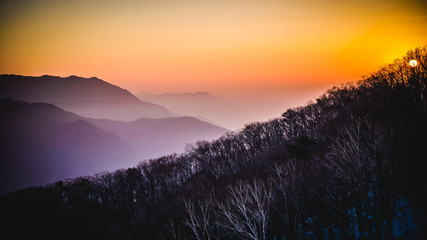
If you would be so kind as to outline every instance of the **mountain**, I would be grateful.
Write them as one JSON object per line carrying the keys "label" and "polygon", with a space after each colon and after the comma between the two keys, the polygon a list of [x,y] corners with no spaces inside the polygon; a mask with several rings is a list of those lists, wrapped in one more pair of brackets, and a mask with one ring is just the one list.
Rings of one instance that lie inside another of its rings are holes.
{"label": "mountain", "polygon": [[186,144],[195,142],[199,140],[212,140],[221,136],[228,130],[210,124],[191,117],[181,117],[158,119],[141,118],[135,121],[128,122],[85,118],[70,112],[65,111],[51,104],[41,103],[28,103],[9,99],[0,99],[0,152],[1,156],[0,167],[1,177],[0,194],[4,192],[30,186],[45,184],[67,178],[96,173],[102,171],[108,171],[135,166],[139,161],[177,152],[183,152]]}
{"label": "mountain", "polygon": [[8,99],[0,99],[0,151],[1,157],[0,166],[1,177],[0,193],[7,191],[30,186],[45,184],[67,178],[91,174],[102,171],[111,170],[132,166],[137,163],[135,151],[125,142],[117,136],[96,126],[79,116],[61,109],[53,105],[44,103],[29,103]]}
{"label": "mountain", "polygon": [[82,116],[94,118],[103,118],[116,120],[131,121],[143,117],[156,118],[177,116],[165,108],[156,104],[142,101],[126,90],[106,82],[95,77],[91,78],[84,78],[75,76],[71,76],[64,78],[46,75],[38,77],[23,76],[17,75],[0,75],[0,98],[4,98],[8,97],[28,102],[42,102],[51,103],[68,111],[74,112]]}
{"label": "mountain", "polygon": [[172,118],[153,119],[145,118],[141,118],[135,121],[129,122],[124,122],[118,121],[93,119],[89,121],[95,125],[107,131],[114,133],[128,143],[144,158],[150,158],[159,157],[163,155],[175,153],[180,153],[184,151],[186,144],[195,142],[199,140],[210,140],[217,139],[229,130],[219,127],[192,117],[174,117]]}
{"label": "mountain", "polygon": [[138,97],[143,100],[152,102],[164,106],[174,112],[195,117],[203,121],[207,121],[230,129],[237,129],[242,127],[249,120],[246,118],[247,114],[241,108],[223,99],[206,92],[197,92],[195,93],[166,93],[158,95],[153,95],[146,93],[138,94]]}

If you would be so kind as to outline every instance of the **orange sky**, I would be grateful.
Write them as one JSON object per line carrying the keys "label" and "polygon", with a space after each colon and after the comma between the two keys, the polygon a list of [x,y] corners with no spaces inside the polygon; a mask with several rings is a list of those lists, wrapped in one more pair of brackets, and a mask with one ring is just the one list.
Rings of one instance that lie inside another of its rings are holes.
{"label": "orange sky", "polygon": [[427,44],[427,4],[416,0],[405,1],[401,0],[321,1],[316,0],[282,1],[221,0],[211,1],[195,0],[131,1],[95,0],[91,1],[75,0],[8,0],[0,2],[0,73],[28,75],[52,75],[63,76],[76,75],[86,77],[96,76],[133,92],[182,92],[209,91],[215,94],[229,95],[240,92],[272,94],[291,89],[334,84],[354,80],[403,55],[410,49]]}

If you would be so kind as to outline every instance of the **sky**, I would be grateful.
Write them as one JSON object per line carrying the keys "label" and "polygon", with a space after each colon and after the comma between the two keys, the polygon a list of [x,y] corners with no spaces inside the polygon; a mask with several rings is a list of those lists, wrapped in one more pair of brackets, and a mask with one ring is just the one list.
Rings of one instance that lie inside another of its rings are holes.
{"label": "sky", "polygon": [[146,92],[154,93],[207,91],[220,96],[255,95],[259,97],[276,96],[295,91],[301,94],[321,88],[356,80],[403,55],[409,50],[427,44],[427,3],[423,0],[367,0],[353,1],[331,0],[327,1],[309,0],[266,0],[260,1],[244,0],[218,0],[214,1],[194,0],[116,0],[2,0],[0,6],[0,73],[37,76],[46,74],[60,76],[78,75],[84,77],[97,77],[135,93]]}

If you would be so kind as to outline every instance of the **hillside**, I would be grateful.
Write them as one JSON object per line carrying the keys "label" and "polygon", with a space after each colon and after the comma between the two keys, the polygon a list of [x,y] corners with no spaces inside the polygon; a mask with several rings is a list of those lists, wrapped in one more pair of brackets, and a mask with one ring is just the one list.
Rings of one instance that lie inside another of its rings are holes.
{"label": "hillside", "polygon": [[8,97],[28,102],[41,102],[50,103],[69,111],[71,111],[85,117],[111,119],[115,120],[132,121],[142,117],[156,118],[167,117],[171,117],[176,115],[161,106],[140,100],[128,91],[108,83],[95,77],[91,78],[84,78],[75,76],[71,76],[64,78],[46,75],[38,77],[23,76],[17,75],[0,75],[0,98],[4,98]]}
{"label": "hillside", "polygon": [[67,178],[93,174],[98,172],[128,167],[137,163],[135,151],[125,142],[114,134],[101,129],[85,120],[81,117],[50,104],[40,103],[29,103],[8,99],[0,99],[0,126],[1,180],[0,193],[25,187],[42,185]]}
{"label": "hillside", "polygon": [[[286,110],[281,117],[269,121],[249,124],[241,131],[227,134],[215,141],[201,141],[190,146],[184,154],[167,156],[141,163],[133,168],[72,179],[40,188],[30,188],[0,197],[1,220],[5,223],[5,234],[10,233],[20,238],[83,239],[219,239],[223,240],[246,239],[260,240],[285,239],[424,239],[426,235],[427,184],[427,142],[424,138],[427,134],[427,46],[407,52],[405,56],[368,75],[358,82],[330,89],[315,101],[303,106]],[[411,59],[419,63],[415,67],[408,64]]]}
{"label": "hillside", "polygon": [[142,118],[131,122],[125,122],[84,118],[71,112],[67,112],[51,104],[41,103],[30,103],[9,99],[0,99],[0,125],[1,179],[0,194],[6,191],[32,186],[42,185],[67,178],[93,174],[103,171],[111,171],[121,168],[127,168],[135,165],[140,161],[176,152],[183,152],[187,144],[202,140],[213,140],[224,134],[227,130],[212,125],[190,117],[184,117],[157,119]]}
{"label": "hillside", "polygon": [[213,140],[218,138],[230,130],[215,126],[191,117],[174,117],[172,118],[152,119],[146,118],[142,118],[129,122],[124,122],[108,120],[98,120],[94,119],[88,120],[93,124],[107,131],[114,133],[132,146],[138,153],[141,159],[145,159],[159,157],[163,155],[177,153],[183,153],[186,145],[201,140]]}

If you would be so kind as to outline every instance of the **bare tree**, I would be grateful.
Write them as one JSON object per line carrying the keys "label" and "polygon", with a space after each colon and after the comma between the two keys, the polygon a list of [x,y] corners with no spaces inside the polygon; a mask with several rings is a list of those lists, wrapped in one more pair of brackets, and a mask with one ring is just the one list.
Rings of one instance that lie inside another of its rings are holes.
{"label": "bare tree", "polygon": [[[181,227],[179,225],[175,224],[175,221],[171,218],[169,218],[169,220],[167,224],[165,224],[166,227],[170,233],[172,239],[177,240],[181,240]],[[161,232],[160,234],[162,238],[162,239],[166,239]]]}
{"label": "bare tree", "polygon": [[[327,188],[330,199],[334,199],[334,206],[337,210],[345,213],[354,228],[347,234],[354,234],[357,230],[361,236],[366,235],[376,239],[390,239],[393,235],[393,225],[396,220],[397,203],[399,199],[395,192],[391,191],[393,188],[393,179],[399,175],[395,172],[402,166],[402,162],[393,162],[390,157],[392,150],[394,135],[395,133],[388,128],[381,127],[365,117],[354,121],[339,130],[337,135],[334,139],[329,153],[326,157],[325,165],[331,172],[337,181],[342,181],[343,185],[332,182]],[[340,186],[341,190],[332,186]],[[342,186],[348,186],[343,189]]]}
{"label": "bare tree", "polygon": [[223,202],[217,202],[218,216],[220,221],[220,225],[224,228],[230,230],[242,239],[265,240],[267,235],[267,231],[270,209],[270,204],[273,198],[270,181],[265,182],[258,180],[254,180],[252,183],[240,181],[235,184],[228,187],[229,195],[227,199]]}
{"label": "bare tree", "polygon": [[283,225],[280,226],[284,231],[284,237],[292,239],[297,239],[300,232],[298,228],[299,223],[302,221],[302,215],[305,208],[302,188],[303,176],[301,172],[299,171],[294,159],[288,159],[290,160],[283,164],[276,164],[273,169],[275,176],[275,185],[279,193],[276,199],[281,203],[277,206],[277,212],[278,212]]}
{"label": "bare tree", "polygon": [[214,239],[212,231],[213,224],[214,224],[212,219],[213,217],[211,209],[212,204],[209,198],[197,201],[197,203],[193,200],[184,200],[185,205],[187,213],[187,217],[183,224],[187,225],[190,228],[197,240],[207,240]]}

